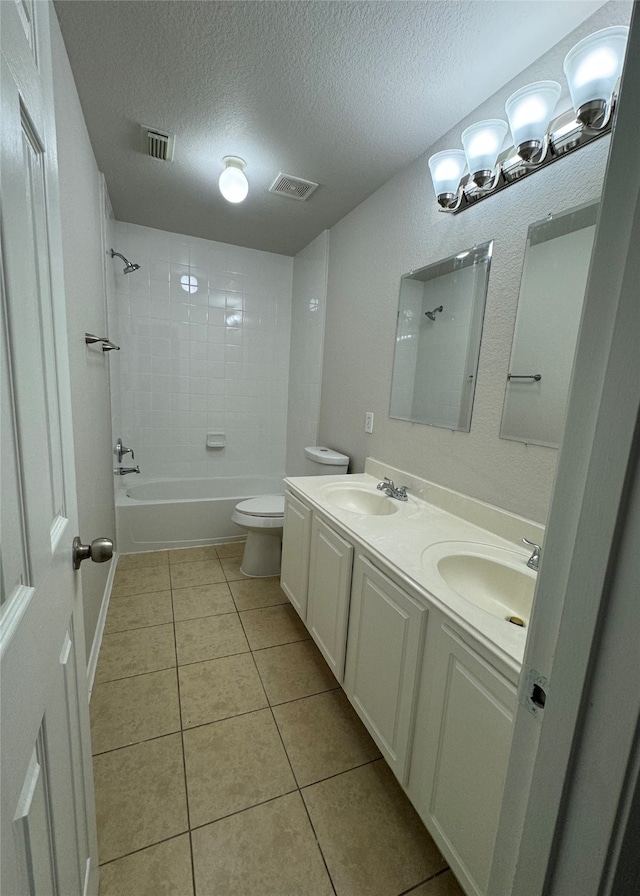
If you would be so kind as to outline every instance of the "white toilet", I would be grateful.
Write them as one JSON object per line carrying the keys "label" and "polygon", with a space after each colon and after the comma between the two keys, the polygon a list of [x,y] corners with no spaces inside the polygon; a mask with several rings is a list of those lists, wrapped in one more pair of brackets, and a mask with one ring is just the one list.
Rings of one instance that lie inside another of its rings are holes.
{"label": "white toilet", "polygon": [[[284,519],[284,495],[265,495],[243,501],[236,505],[232,515],[232,521],[247,530],[248,534],[240,569],[243,574],[250,577],[263,577],[274,576],[280,574],[281,554],[281,542]],[[349,460],[347,456],[328,448],[319,446],[305,448],[305,468],[304,475],[312,476],[325,475],[338,475],[347,473]]]}

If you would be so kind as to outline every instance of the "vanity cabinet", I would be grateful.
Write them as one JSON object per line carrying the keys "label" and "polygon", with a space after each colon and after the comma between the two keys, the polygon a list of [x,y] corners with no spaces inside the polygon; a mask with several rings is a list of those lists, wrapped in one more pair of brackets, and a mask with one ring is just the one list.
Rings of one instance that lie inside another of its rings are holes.
{"label": "vanity cabinet", "polygon": [[352,585],[344,688],[347,695],[401,784],[406,784],[415,706],[423,652],[428,611],[425,605],[414,599],[371,563],[366,556],[358,555],[355,563]]}
{"label": "vanity cabinet", "polygon": [[288,490],[285,493],[285,505],[280,584],[283,590],[302,619],[306,621],[312,510]]}
{"label": "vanity cabinet", "polygon": [[440,623],[430,631],[429,642],[433,652],[430,659],[431,683],[424,743],[418,764],[415,749],[409,792],[418,811],[438,846],[447,857],[453,870],[467,893],[482,896],[487,893],[494,846],[506,773],[517,699],[515,684],[508,680],[482,655],[467,642],[466,635],[447,622],[441,614],[434,613]]}
{"label": "vanity cabinet", "polygon": [[354,548],[318,515],[314,513],[312,521],[306,625],[309,631],[339,683],[343,682],[353,559]]}

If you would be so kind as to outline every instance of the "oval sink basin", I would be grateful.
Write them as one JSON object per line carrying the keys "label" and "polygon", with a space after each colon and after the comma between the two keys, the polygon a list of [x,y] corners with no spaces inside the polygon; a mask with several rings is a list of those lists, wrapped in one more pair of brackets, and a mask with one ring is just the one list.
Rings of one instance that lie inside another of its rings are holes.
{"label": "oval sink basin", "polygon": [[535,573],[526,567],[527,556],[515,551],[491,546],[457,543],[435,545],[424,552],[422,560],[425,567],[433,567],[448,586],[460,596],[486,612],[519,625],[527,625],[530,616],[536,581]]}
{"label": "oval sink basin", "polygon": [[373,516],[389,515],[395,513],[398,508],[392,499],[380,493],[371,491],[370,489],[353,486],[333,485],[322,490],[322,498],[334,506],[357,514]]}

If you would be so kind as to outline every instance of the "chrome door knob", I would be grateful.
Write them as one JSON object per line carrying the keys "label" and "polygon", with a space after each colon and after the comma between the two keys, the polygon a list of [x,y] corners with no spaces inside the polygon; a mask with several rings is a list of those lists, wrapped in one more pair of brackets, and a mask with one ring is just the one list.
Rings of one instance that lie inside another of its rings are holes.
{"label": "chrome door knob", "polygon": [[106,562],[112,558],[114,545],[111,539],[104,537],[97,538],[92,541],[90,545],[86,545],[82,544],[80,537],[76,536],[73,541],[72,546],[72,558],[74,570],[78,570],[83,560],[90,559],[94,562],[99,563]]}

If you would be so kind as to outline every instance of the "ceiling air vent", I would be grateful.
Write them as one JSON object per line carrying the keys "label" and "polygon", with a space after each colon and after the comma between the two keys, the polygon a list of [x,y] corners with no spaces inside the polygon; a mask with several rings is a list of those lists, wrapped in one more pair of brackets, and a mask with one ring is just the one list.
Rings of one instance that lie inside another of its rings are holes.
{"label": "ceiling air vent", "polygon": [[151,127],[142,126],[144,152],[152,158],[164,161],[172,161],[174,151],[175,135],[167,133]]}
{"label": "ceiling air vent", "polygon": [[279,173],[275,180],[269,189],[269,192],[301,201],[307,199],[311,194],[319,185],[313,182],[300,178],[282,173]]}

